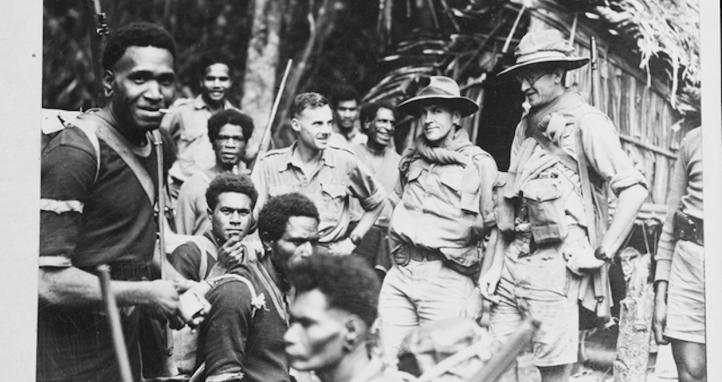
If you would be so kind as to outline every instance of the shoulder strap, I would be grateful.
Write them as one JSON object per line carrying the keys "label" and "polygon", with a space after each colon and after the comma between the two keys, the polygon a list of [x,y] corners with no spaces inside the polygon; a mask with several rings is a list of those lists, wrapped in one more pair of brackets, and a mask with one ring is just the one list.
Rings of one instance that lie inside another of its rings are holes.
{"label": "shoulder strap", "polygon": [[[155,188],[153,180],[137,157],[129,148],[127,140],[123,137],[113,128],[102,122],[96,130],[96,134],[112,148],[130,168],[138,180],[145,192],[152,206],[155,201]],[[147,141],[152,143],[152,138]]]}
{"label": "shoulder strap", "polygon": [[[232,273],[228,273],[209,280],[215,288],[220,282],[234,280],[239,281],[245,284],[248,288],[251,294],[252,301],[258,301],[260,297],[257,293],[255,288],[252,282],[247,278],[243,276]],[[252,305],[251,315],[252,319],[254,317],[258,309],[256,306]]]}
{"label": "shoulder strap", "polygon": [[94,180],[94,184],[98,180],[100,168],[100,162],[101,158],[99,141],[96,132],[95,126],[86,124],[78,124],[74,126],[79,128],[87,137],[90,141],[96,155],[96,170]]}

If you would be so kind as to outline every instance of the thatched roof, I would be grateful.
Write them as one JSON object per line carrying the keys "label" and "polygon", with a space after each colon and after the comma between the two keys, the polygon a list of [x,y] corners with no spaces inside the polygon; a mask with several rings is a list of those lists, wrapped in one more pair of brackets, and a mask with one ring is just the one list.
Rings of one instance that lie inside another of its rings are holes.
{"label": "thatched roof", "polygon": [[[699,112],[699,8],[694,0],[476,0],[462,1],[442,0],[438,9],[433,9],[436,30],[420,30],[394,46],[389,55],[382,59],[382,64],[394,63],[392,70],[369,95],[369,99],[409,95],[409,81],[420,74],[445,74],[470,83],[483,72],[492,72],[506,57],[486,53],[500,49],[505,40],[512,41],[510,52],[520,36],[521,25],[513,34],[514,15],[523,4],[532,8],[552,8],[558,11],[581,15],[585,22],[606,33],[609,38],[629,46],[633,53],[629,60],[638,60],[638,66],[647,73],[648,83],[654,78],[669,87],[669,103],[682,114]],[[379,25],[391,29],[391,12],[380,12]],[[393,3],[400,5],[407,2],[386,0],[381,5],[388,7]]]}
{"label": "thatched roof", "polygon": [[[699,44],[700,23],[699,4],[694,0],[610,0],[606,6],[593,6],[587,12],[599,15],[603,21],[619,32],[635,39],[640,59],[639,67],[650,73],[650,63],[656,59],[662,66],[671,82],[672,106],[684,113],[699,108],[699,77],[700,67]],[[678,100],[677,95],[681,96]]]}

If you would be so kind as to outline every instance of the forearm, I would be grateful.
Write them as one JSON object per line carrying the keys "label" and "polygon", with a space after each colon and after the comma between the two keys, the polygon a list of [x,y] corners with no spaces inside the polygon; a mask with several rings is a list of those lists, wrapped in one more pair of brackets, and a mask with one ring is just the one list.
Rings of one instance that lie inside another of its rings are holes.
{"label": "forearm", "polygon": [[364,237],[368,231],[378,219],[382,212],[384,204],[380,202],[374,209],[365,211],[362,216],[354,230],[348,236],[355,235],[360,238]]}
{"label": "forearm", "polygon": [[660,280],[656,282],[655,283],[655,303],[659,302],[664,303],[666,303],[667,297],[668,282],[665,280]]}
{"label": "forearm", "polygon": [[648,192],[646,188],[639,183],[620,192],[617,203],[614,216],[610,225],[600,244],[606,254],[610,256],[618,251],[623,242],[632,229],[635,219],[642,205],[648,196]]}
{"label": "forearm", "polygon": [[[39,282],[38,286],[40,300],[52,305],[69,306],[83,306],[99,304],[102,300],[100,284],[98,277],[75,267],[67,268],[39,268]],[[150,282],[142,281],[111,281],[111,288],[116,300],[117,304],[123,306],[141,304],[149,304],[150,300],[149,295]]]}
{"label": "forearm", "polygon": [[490,237],[487,249],[482,261],[481,272],[482,275],[492,269],[499,269],[503,266],[504,246],[504,242],[497,228],[493,228],[490,234]]}

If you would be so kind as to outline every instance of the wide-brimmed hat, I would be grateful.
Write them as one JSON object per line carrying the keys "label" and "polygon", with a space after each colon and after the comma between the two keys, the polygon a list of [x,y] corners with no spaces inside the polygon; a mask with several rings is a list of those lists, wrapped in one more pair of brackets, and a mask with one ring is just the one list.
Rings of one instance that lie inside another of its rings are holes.
{"label": "wide-brimmed hat", "polygon": [[521,69],[540,64],[554,64],[567,70],[575,69],[585,65],[589,62],[589,58],[577,56],[573,56],[574,49],[558,30],[550,29],[527,33],[521,39],[515,51],[516,64],[500,72],[497,76],[508,76],[517,73]]}
{"label": "wide-brimmed hat", "polygon": [[453,79],[443,76],[431,76],[429,79],[429,84],[418,92],[416,96],[409,99],[398,105],[397,109],[403,113],[413,115],[418,115],[422,106],[437,102],[449,105],[460,112],[462,116],[466,116],[478,111],[479,107],[474,101],[466,97],[461,96],[459,86]]}

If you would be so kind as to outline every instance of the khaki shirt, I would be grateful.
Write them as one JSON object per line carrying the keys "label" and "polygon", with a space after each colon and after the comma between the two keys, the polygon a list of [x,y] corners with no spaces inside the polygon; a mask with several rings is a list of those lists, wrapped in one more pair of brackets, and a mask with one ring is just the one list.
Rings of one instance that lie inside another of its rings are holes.
{"label": "khaki shirt", "polygon": [[[359,160],[370,168],[373,173],[377,178],[386,192],[391,192],[398,182],[399,176],[399,163],[401,156],[392,149],[388,147],[380,154],[371,151],[366,144],[355,144],[350,148],[357,156]],[[375,224],[384,227],[388,227],[393,207],[390,201],[386,199],[384,208],[382,213],[379,217]],[[357,220],[363,211],[357,203],[352,203],[354,214]]]}
{"label": "khaki shirt", "polygon": [[480,259],[465,254],[476,246],[481,237],[480,229],[487,229],[495,225],[495,216],[493,212],[492,187],[497,176],[497,167],[493,158],[487,153],[479,149],[480,153],[470,158],[471,166],[462,166],[458,164],[440,164],[430,162],[424,158],[417,158],[410,163],[406,177],[408,181],[403,188],[398,184],[395,191],[400,200],[392,215],[390,226],[393,238],[414,246],[440,250],[448,258],[464,266],[471,266]]}
{"label": "khaki shirt", "polygon": [[[187,179],[198,171],[208,169],[215,165],[215,155],[208,134],[207,121],[213,115],[199,94],[195,99],[182,103],[172,109],[163,119],[160,127],[169,132],[177,146],[177,158],[169,171],[170,175],[182,181]],[[229,102],[225,100],[224,109],[234,108]]]}
{"label": "khaki shirt", "polygon": [[365,165],[361,164],[350,150],[328,146],[323,152],[317,168],[311,174],[305,174],[300,163],[293,155],[296,144],[289,147],[268,152],[257,165],[258,169],[254,171],[253,181],[259,194],[255,214],[256,218],[267,198],[291,192],[298,192],[310,198],[318,208],[320,217],[319,231],[321,243],[328,243],[344,239],[347,235],[350,221],[350,197],[357,198],[365,212],[372,210],[385,200],[386,195],[379,183]]}

